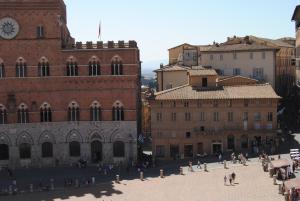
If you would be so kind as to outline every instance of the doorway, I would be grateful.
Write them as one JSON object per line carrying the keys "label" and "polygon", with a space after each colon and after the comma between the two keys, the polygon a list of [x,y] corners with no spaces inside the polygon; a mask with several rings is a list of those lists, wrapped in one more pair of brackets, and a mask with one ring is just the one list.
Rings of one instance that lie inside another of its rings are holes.
{"label": "doorway", "polygon": [[174,160],[179,159],[179,145],[170,145],[170,157],[174,159]]}
{"label": "doorway", "polygon": [[213,143],[212,146],[212,154],[218,154],[222,153],[222,144],[220,143]]}
{"label": "doorway", "polygon": [[95,142],[94,140],[91,144],[91,154],[92,162],[95,163],[99,163],[97,162],[102,161],[102,143],[100,141],[96,140]]}
{"label": "doorway", "polygon": [[184,157],[189,157],[187,158],[192,157],[193,157],[193,145],[184,145]]}

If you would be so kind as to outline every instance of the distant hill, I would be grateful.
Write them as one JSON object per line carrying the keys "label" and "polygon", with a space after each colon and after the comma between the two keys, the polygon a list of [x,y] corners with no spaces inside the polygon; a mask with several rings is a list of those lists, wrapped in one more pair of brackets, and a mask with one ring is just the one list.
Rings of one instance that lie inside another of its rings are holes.
{"label": "distant hill", "polygon": [[163,63],[165,65],[169,62],[166,60],[151,60],[149,61],[143,61],[142,64],[142,75],[146,77],[154,77],[155,73],[153,71],[159,68],[161,63]]}

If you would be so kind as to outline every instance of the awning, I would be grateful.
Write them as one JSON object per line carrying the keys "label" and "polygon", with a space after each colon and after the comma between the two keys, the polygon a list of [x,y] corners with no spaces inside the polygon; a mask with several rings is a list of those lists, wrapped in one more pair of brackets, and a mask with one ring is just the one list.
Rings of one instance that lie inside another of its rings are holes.
{"label": "awning", "polygon": [[281,168],[284,167],[282,168],[287,167],[291,164],[290,163],[287,159],[278,159],[280,160],[275,160],[271,161],[271,167],[274,168]]}
{"label": "awning", "polygon": [[296,190],[300,190],[300,178],[293,178],[295,179],[291,179],[284,182],[285,188],[286,192],[287,191],[294,187]]}

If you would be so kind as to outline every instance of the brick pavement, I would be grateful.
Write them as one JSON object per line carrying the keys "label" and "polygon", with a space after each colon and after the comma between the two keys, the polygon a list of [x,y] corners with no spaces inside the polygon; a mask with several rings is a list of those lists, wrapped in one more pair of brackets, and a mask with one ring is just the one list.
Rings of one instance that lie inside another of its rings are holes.
{"label": "brick pavement", "polygon": [[[172,175],[168,176],[163,179],[156,177],[147,178],[143,182],[137,179],[131,180],[122,180],[120,185],[110,182],[87,188],[73,189],[68,189],[64,191],[57,191],[45,193],[37,193],[20,195],[7,197],[3,197],[7,201],[22,201],[53,200],[57,201],[66,200],[79,201],[83,200],[88,201],[99,200],[110,201],[184,201],[200,201],[198,200],[212,201],[280,201],[284,200],[283,196],[278,194],[278,186],[272,185],[272,179],[268,177],[268,173],[263,172],[260,164],[256,162],[252,162],[249,166],[233,165],[230,164],[230,168],[225,170],[220,166],[211,169],[207,172],[200,171],[194,172],[187,172],[185,168],[185,175]],[[223,179],[225,174],[232,173],[233,170],[237,174],[236,184],[233,186],[224,186]]]}

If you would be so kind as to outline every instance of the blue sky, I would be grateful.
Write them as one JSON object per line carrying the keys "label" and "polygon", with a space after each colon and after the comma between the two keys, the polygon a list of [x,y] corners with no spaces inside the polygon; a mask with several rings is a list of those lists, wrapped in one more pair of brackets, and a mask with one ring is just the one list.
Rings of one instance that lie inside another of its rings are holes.
{"label": "blue sky", "polygon": [[295,6],[300,3],[300,0],[179,0],[90,0],[64,0],[67,6],[68,20],[68,25],[73,37],[78,41],[97,41],[98,29],[100,19],[102,23],[102,41],[115,40],[123,40],[127,41],[132,39],[137,41],[141,52],[141,59],[144,63],[156,61],[167,61],[168,57],[167,49],[182,43],[187,42],[193,44],[209,44],[214,41],[219,42],[223,42],[229,36],[238,35],[236,36],[253,35],[270,38],[277,38],[287,36],[295,37],[294,25],[291,19]]}

